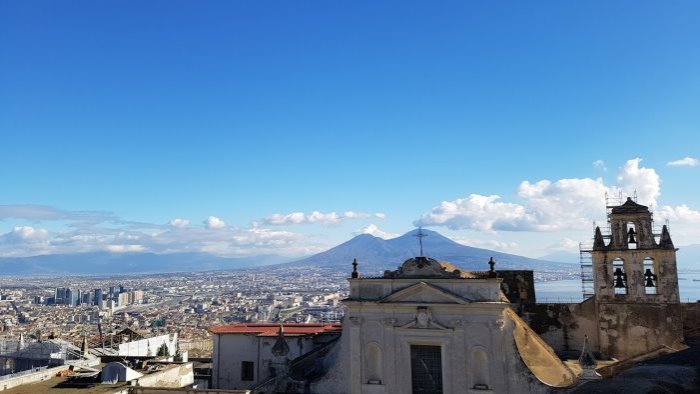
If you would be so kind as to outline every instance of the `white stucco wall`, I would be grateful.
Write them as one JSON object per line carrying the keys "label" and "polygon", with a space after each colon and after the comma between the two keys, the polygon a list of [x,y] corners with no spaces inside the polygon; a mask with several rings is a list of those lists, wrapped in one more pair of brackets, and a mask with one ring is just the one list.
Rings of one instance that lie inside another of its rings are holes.
{"label": "white stucco wall", "polygon": [[[265,380],[271,376],[270,368],[285,363],[285,360],[292,360],[312,350],[314,346],[312,336],[296,337],[285,337],[289,348],[289,352],[286,357],[275,357],[271,351],[278,337],[259,337],[255,334],[213,334],[212,374],[212,387],[220,389],[248,389]],[[254,361],[254,381],[241,381],[241,369],[243,361]]]}

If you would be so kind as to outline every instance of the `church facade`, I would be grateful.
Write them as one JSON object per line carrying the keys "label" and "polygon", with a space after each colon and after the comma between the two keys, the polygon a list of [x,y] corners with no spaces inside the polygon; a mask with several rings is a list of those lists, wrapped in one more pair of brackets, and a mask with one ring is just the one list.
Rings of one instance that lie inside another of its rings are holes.
{"label": "church facade", "polygon": [[501,290],[502,279],[493,272],[473,273],[461,270],[451,264],[424,257],[408,259],[397,271],[388,271],[380,278],[360,278],[356,271],[350,280],[350,297],[343,301],[347,308],[340,345],[335,363],[326,378],[312,385],[315,393],[467,393],[546,392],[553,387],[567,387],[576,383],[576,375],[560,361],[551,348],[534,333],[515,313]]}

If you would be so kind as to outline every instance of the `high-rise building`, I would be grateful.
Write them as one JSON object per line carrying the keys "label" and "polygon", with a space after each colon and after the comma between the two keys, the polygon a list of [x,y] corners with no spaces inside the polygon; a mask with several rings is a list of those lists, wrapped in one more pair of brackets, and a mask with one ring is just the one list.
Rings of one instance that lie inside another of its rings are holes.
{"label": "high-rise building", "polygon": [[144,294],[143,290],[136,290],[132,292],[133,296],[132,304],[139,304],[143,303],[143,300]]}
{"label": "high-rise building", "polygon": [[122,293],[118,295],[117,305],[121,307],[129,304],[129,293]]}
{"label": "high-rise building", "polygon": [[93,301],[94,305],[98,305],[99,306],[101,304],[103,296],[103,293],[101,288],[97,288],[95,289],[94,290],[94,294]]}
{"label": "high-rise building", "polygon": [[64,288],[57,288],[55,289],[54,302],[56,304],[64,304],[65,302],[66,293],[66,289]]}

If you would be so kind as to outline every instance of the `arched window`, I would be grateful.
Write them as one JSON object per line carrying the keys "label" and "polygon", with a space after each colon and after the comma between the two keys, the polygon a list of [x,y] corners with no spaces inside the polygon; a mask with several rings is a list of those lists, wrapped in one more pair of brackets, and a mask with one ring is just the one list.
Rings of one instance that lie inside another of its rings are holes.
{"label": "arched window", "polygon": [[382,352],[380,347],[375,343],[371,343],[367,345],[365,354],[366,376],[366,382],[369,384],[381,384],[383,375]]}
{"label": "arched window", "polygon": [[654,265],[654,260],[648,257],[644,259],[644,271],[643,275],[644,281],[645,294],[649,295],[653,295],[658,293],[658,282],[657,278],[656,269]]}
{"label": "arched window", "polygon": [[481,349],[476,349],[472,351],[471,364],[471,371],[473,382],[473,389],[489,390],[490,381],[488,359],[487,353]]}
{"label": "arched window", "polygon": [[627,275],[625,271],[623,259],[617,257],[613,262],[613,284],[615,295],[624,295],[628,294]]}
{"label": "arched window", "polygon": [[636,225],[632,222],[628,222],[627,225],[627,239],[628,249],[637,249],[638,239],[638,234],[636,229]]}

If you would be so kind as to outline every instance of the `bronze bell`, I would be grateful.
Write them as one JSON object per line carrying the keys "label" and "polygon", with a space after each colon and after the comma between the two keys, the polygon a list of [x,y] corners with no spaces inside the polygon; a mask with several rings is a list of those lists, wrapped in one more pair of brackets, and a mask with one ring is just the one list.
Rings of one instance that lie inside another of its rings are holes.
{"label": "bronze bell", "polygon": [[635,236],[637,234],[634,229],[635,228],[630,228],[628,232],[629,237],[628,242],[630,244],[637,244]]}
{"label": "bronze bell", "polygon": [[615,280],[614,285],[615,288],[624,288],[626,287],[624,283],[624,274],[621,268],[617,268],[614,273]]}
{"label": "bronze bell", "polygon": [[644,273],[645,281],[645,287],[655,287],[655,282],[657,278],[657,276],[651,272],[651,270],[647,268],[645,274]]}

